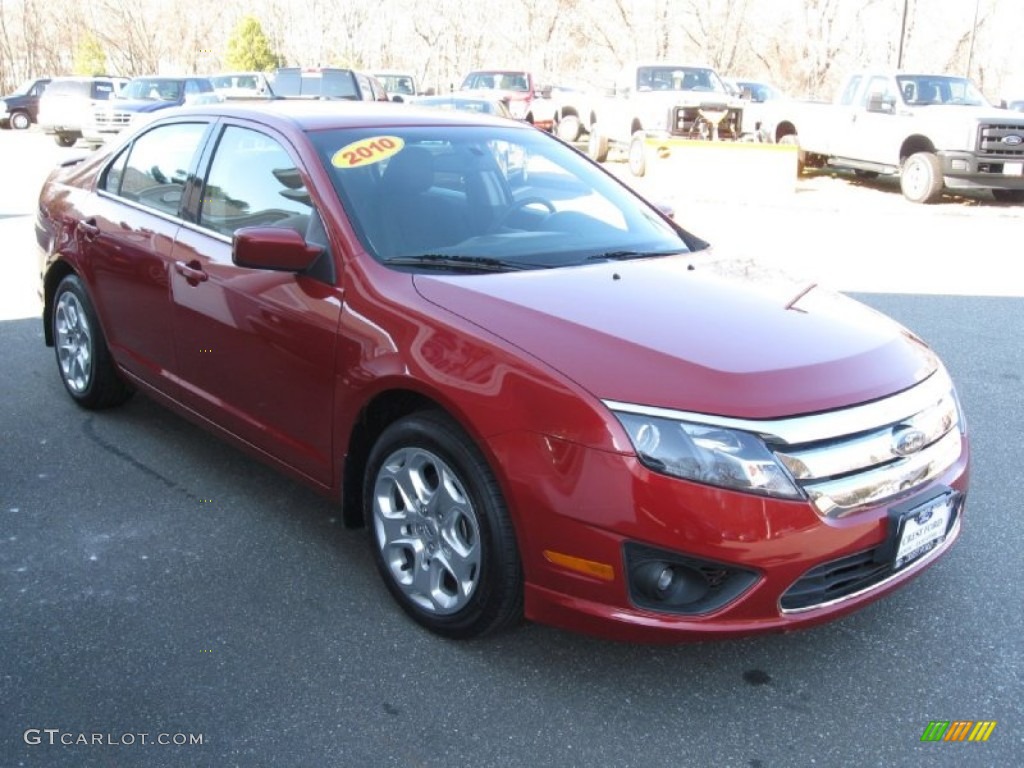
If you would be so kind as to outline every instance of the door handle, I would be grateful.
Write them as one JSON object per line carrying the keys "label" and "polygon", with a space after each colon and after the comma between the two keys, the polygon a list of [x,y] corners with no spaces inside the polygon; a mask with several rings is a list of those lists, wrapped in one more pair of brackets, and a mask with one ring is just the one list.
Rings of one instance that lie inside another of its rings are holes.
{"label": "door handle", "polygon": [[185,277],[188,282],[194,285],[207,280],[208,276],[198,262],[194,261],[187,264],[181,261],[176,261],[174,265],[176,272]]}
{"label": "door handle", "polygon": [[81,232],[83,237],[88,240],[94,240],[100,233],[100,229],[95,218],[86,219],[80,220],[77,225],[78,230]]}

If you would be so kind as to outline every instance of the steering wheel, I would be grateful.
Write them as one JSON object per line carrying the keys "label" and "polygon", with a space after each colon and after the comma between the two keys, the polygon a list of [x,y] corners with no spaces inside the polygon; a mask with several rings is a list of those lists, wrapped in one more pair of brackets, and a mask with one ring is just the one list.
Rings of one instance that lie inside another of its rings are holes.
{"label": "steering wheel", "polygon": [[513,201],[500,215],[491,227],[489,232],[495,232],[501,229],[512,215],[522,209],[531,205],[537,204],[547,209],[552,214],[556,212],[555,206],[547,199],[537,196],[529,196],[527,197]]}

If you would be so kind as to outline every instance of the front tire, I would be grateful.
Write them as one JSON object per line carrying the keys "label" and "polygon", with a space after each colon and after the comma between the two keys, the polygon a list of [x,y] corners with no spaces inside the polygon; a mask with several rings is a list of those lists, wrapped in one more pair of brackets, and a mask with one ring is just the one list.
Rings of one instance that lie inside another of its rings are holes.
{"label": "front tire", "polygon": [[18,111],[11,114],[9,121],[12,129],[19,130],[25,130],[29,128],[31,124],[31,121],[28,113],[22,111]]}
{"label": "front tire", "polygon": [[636,131],[631,138],[628,157],[629,167],[632,174],[637,177],[643,177],[646,172],[646,157],[645,134],[641,131]]}
{"label": "front tire", "polygon": [[582,132],[582,127],[578,116],[570,114],[561,116],[557,123],[555,132],[559,139],[571,143],[576,142],[579,138]]}
{"label": "front tire", "polygon": [[54,135],[55,143],[61,147],[72,147],[76,142],[78,137],[72,134],[62,133],[58,133]]}
{"label": "front tire", "polygon": [[781,145],[792,146],[796,147],[797,163],[797,177],[804,175],[806,164],[806,154],[799,146],[799,139],[797,134],[787,134],[779,139],[778,143]]}
{"label": "front tire", "polygon": [[454,421],[442,413],[427,411],[402,418],[384,430],[371,451],[364,480],[364,504],[374,559],[382,578],[395,600],[417,623],[442,636],[461,639],[479,636],[505,628],[521,620],[523,609],[522,569],[513,528],[497,480],[476,445]]}
{"label": "front tire", "polygon": [[933,152],[919,152],[910,156],[904,163],[900,177],[901,190],[906,198],[912,202],[926,204],[934,203],[940,198],[944,185],[940,159]]}
{"label": "front tire", "polygon": [[599,163],[606,161],[609,150],[609,145],[608,138],[600,133],[600,128],[597,124],[591,127],[588,139],[587,153],[590,158]]}
{"label": "front tire", "polygon": [[132,390],[118,375],[91,302],[78,275],[70,274],[61,280],[54,295],[51,319],[56,358],[61,379],[68,393],[79,406],[89,409],[100,409],[119,405],[132,396]]}

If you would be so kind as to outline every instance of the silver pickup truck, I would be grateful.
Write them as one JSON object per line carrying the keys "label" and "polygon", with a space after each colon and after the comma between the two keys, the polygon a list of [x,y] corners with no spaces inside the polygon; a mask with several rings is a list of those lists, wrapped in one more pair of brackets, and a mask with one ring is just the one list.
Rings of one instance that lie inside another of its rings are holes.
{"label": "silver pickup truck", "polygon": [[913,202],[928,203],[938,200],[944,190],[989,189],[997,201],[1024,202],[1024,115],[991,105],[968,78],[943,75],[865,72],[849,77],[833,103],[780,101],[767,129],[776,143],[798,144],[800,166],[848,168],[863,176],[898,175],[904,196]]}

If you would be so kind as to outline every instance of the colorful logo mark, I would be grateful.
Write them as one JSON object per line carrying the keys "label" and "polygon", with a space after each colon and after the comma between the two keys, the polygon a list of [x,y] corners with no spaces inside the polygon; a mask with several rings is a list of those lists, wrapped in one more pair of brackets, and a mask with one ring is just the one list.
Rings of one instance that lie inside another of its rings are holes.
{"label": "colorful logo mark", "polygon": [[983,742],[988,741],[998,721],[931,721],[925,729],[920,741],[930,742],[943,741],[954,741],[958,742],[969,741]]}

